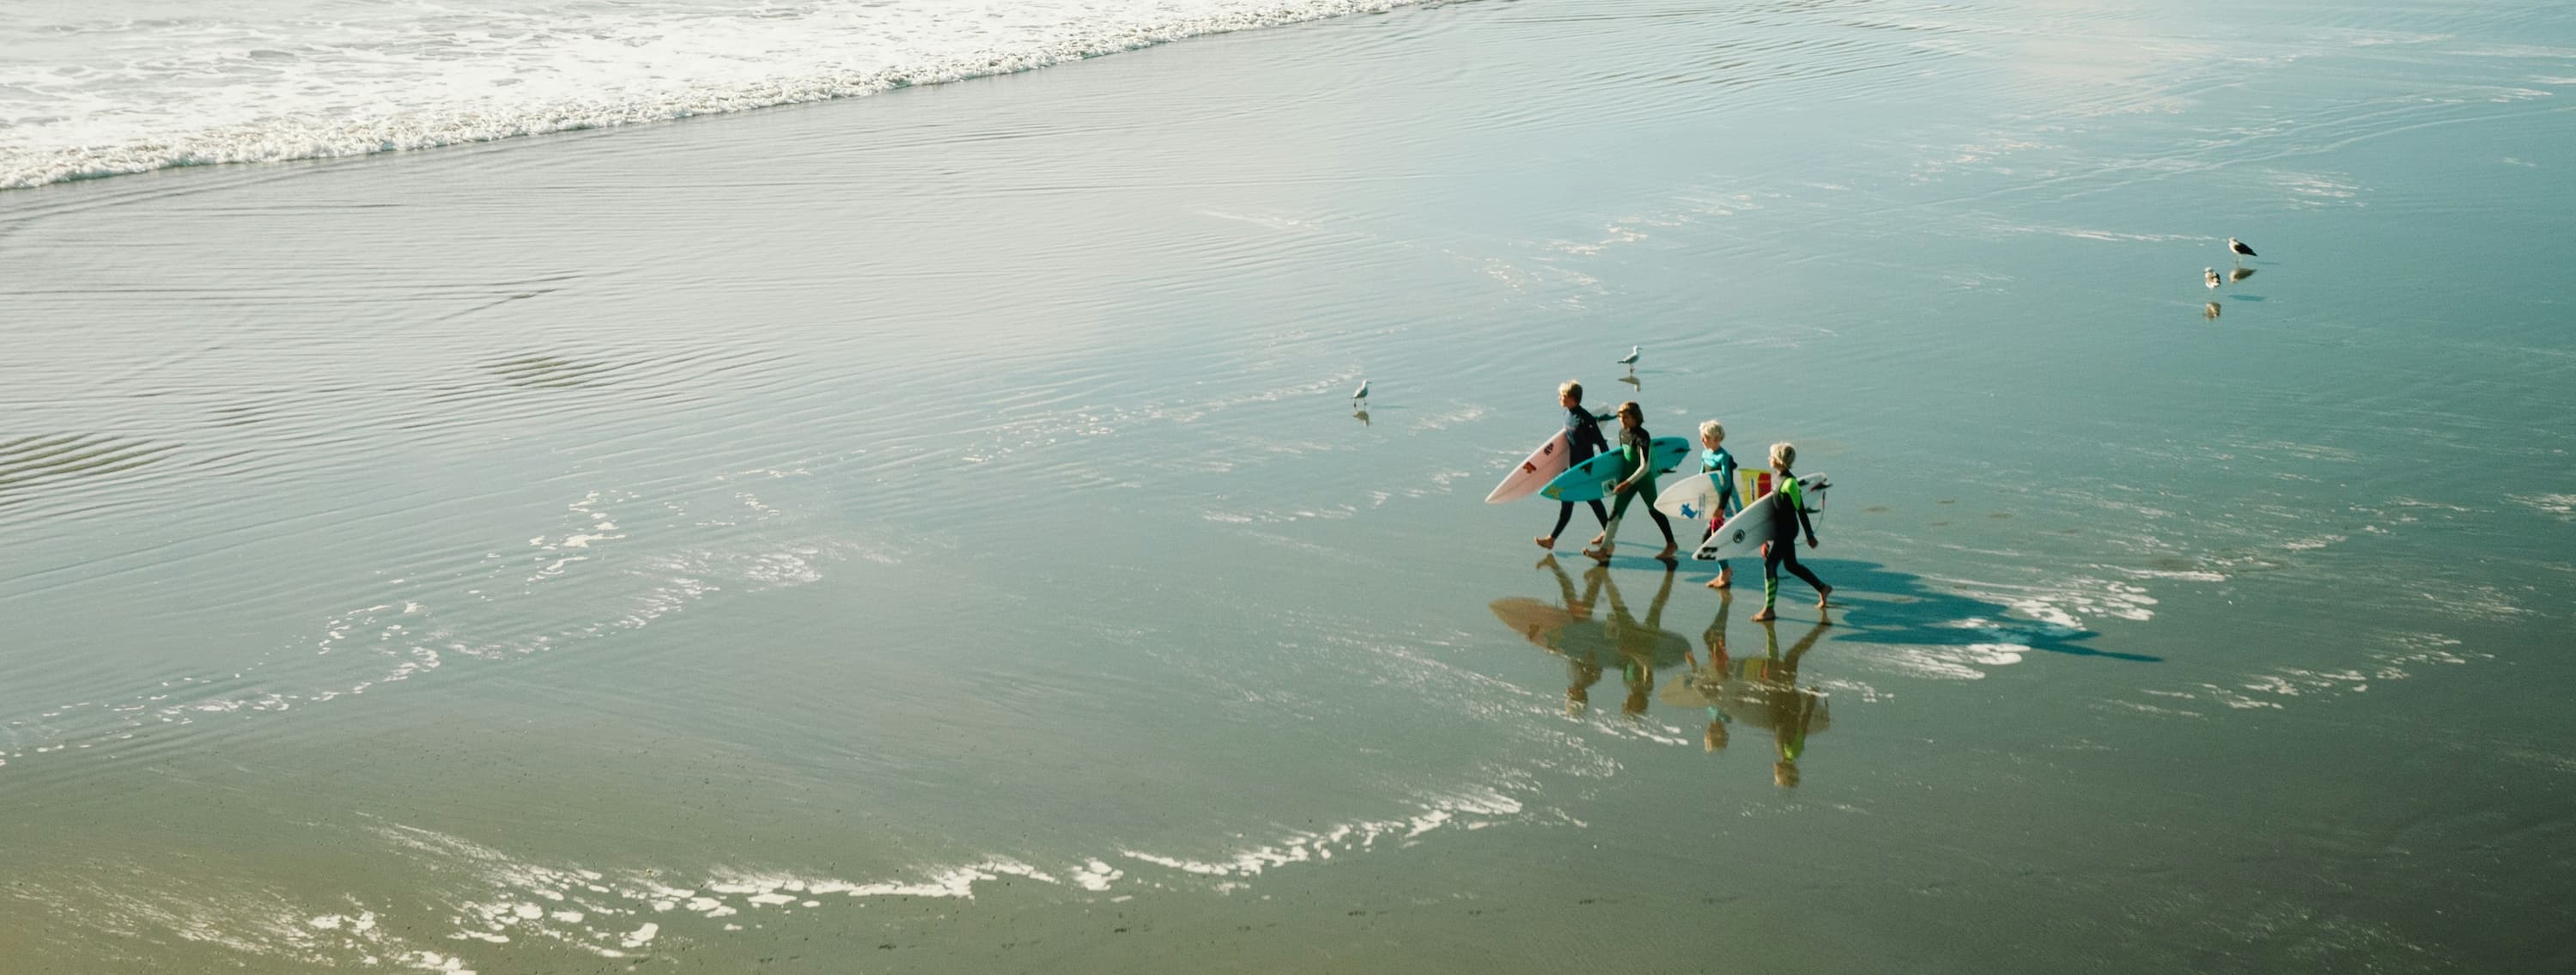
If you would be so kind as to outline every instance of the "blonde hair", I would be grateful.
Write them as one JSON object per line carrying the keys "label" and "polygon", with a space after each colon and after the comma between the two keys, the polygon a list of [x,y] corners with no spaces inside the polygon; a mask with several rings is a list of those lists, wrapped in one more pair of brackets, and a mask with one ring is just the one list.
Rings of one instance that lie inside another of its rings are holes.
{"label": "blonde hair", "polygon": [[1578,381],[1568,380],[1560,385],[1559,390],[1560,396],[1567,396],[1579,403],[1582,399],[1583,387]]}
{"label": "blonde hair", "polygon": [[1720,421],[1712,419],[1701,422],[1699,429],[1699,435],[1704,441],[1713,438],[1722,441],[1725,436],[1725,429]]}
{"label": "blonde hair", "polygon": [[1772,467],[1777,471],[1785,472],[1793,466],[1796,456],[1796,449],[1793,444],[1786,442],[1772,444],[1769,451],[1769,457]]}

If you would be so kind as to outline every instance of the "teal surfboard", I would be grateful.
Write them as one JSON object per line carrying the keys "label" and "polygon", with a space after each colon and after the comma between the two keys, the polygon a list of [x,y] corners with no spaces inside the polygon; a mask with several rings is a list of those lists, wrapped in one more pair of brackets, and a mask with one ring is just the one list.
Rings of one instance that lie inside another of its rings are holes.
{"label": "teal surfboard", "polygon": [[[1550,481],[1539,493],[1544,497],[1563,502],[1598,500],[1606,497],[1622,473],[1622,463],[1619,451],[1613,450],[1598,455],[1570,468]],[[1658,474],[1672,471],[1692,454],[1691,441],[1678,437],[1663,437],[1650,441],[1650,457],[1653,470]]]}

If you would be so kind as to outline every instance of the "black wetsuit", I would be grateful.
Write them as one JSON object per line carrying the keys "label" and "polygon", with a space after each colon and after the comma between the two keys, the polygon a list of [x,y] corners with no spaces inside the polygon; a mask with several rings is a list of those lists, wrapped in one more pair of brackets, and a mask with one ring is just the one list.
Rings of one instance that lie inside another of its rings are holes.
{"label": "black wetsuit", "polygon": [[[1609,447],[1599,428],[1599,420],[1609,417],[1597,417],[1578,405],[1568,408],[1564,426],[1568,442],[1568,467],[1578,465]],[[1576,507],[1573,502],[1561,502],[1559,516],[1549,536],[1552,540],[1563,533]],[[1602,501],[1597,499],[1589,502],[1596,519],[1606,527],[1610,517]]]}
{"label": "black wetsuit", "polygon": [[1808,509],[1803,504],[1803,492],[1792,473],[1784,470],[1779,473],[1779,485],[1765,501],[1779,506],[1772,517],[1773,538],[1764,550],[1765,608],[1770,609],[1776,598],[1779,571],[1784,565],[1793,575],[1806,582],[1821,595],[1829,588],[1797,560],[1795,550],[1801,535],[1812,537],[1813,531]]}

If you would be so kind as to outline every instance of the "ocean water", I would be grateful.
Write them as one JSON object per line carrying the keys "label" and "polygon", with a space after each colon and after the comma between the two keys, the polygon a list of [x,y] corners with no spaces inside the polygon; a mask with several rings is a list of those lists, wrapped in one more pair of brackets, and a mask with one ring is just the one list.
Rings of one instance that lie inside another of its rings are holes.
{"label": "ocean water", "polygon": [[[2576,578],[2576,352],[2560,247],[2576,224],[2576,16],[2555,4],[1801,3],[1516,0],[1335,17],[848,101],[343,158],[162,169],[0,193],[0,956],[20,971],[1480,971],[1605,966],[1647,971],[2542,971],[2575,963],[2576,719],[2568,635]],[[1740,458],[1784,440],[1836,484],[1808,564],[1839,590],[1822,615],[1792,582],[1770,627],[1749,565],[1729,597],[1645,558],[1655,532],[1635,514],[1612,566],[1535,548],[1552,507],[1480,500],[1554,426],[1564,378],[1676,435],[1721,418]],[[529,19],[531,38],[679,14],[603,4]],[[902,3],[811,16],[911,17]]]}

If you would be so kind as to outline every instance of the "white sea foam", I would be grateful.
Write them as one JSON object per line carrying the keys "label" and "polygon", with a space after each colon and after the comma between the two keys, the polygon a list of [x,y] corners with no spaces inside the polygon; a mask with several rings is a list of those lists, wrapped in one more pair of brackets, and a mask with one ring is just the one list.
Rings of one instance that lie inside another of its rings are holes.
{"label": "white sea foam", "polygon": [[106,0],[86,5],[41,5],[0,20],[0,189],[198,164],[341,157],[675,119],[778,105],[867,95],[902,87],[1031,69],[1185,38],[1403,6],[1420,0],[790,0],[736,6],[704,0],[482,0],[468,4],[358,0],[281,0],[216,6],[172,0]]}

